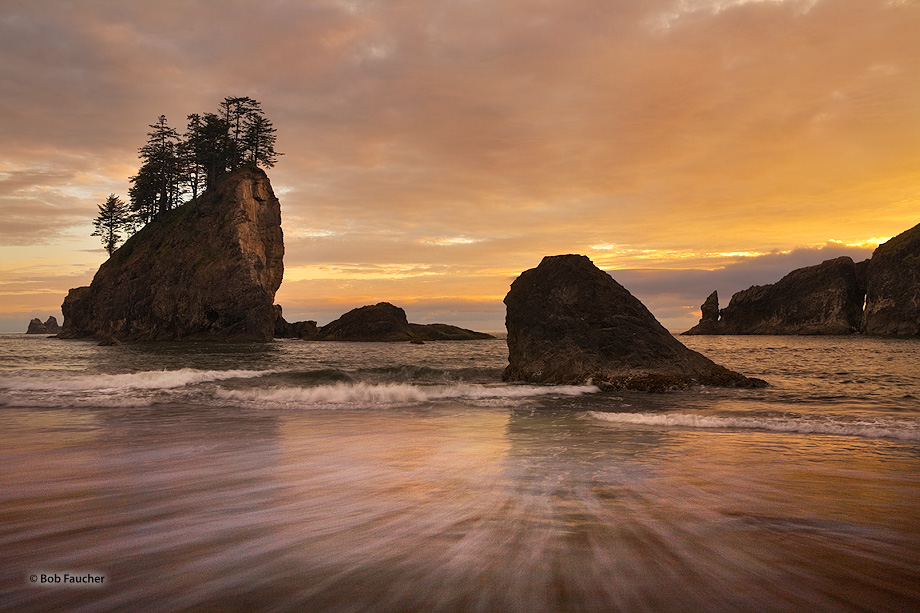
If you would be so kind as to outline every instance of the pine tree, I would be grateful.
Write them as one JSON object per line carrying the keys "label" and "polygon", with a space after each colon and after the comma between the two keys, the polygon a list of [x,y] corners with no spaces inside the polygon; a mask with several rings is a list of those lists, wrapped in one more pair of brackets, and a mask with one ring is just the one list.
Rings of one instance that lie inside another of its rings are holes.
{"label": "pine tree", "polygon": [[104,247],[110,257],[122,239],[122,232],[128,232],[134,226],[133,217],[126,203],[113,193],[107,199],[103,204],[98,205],[99,213],[93,223],[95,229],[91,236],[100,236]]}
{"label": "pine tree", "polygon": [[138,218],[145,223],[179,204],[181,193],[179,155],[179,136],[175,129],[169,127],[165,115],[161,115],[156,124],[151,124],[152,131],[148,133],[148,141],[139,151],[143,163],[135,176],[130,179],[134,185],[129,191],[131,206]]}
{"label": "pine tree", "polygon": [[275,151],[274,146],[276,139],[276,130],[268,119],[259,112],[251,114],[247,119],[246,140],[247,145],[248,161],[257,166],[273,167],[277,161],[277,157],[284,154]]}
{"label": "pine tree", "polygon": [[182,136],[168,125],[165,115],[161,115],[156,123],[151,125],[146,144],[139,149],[141,164],[136,175],[131,177],[129,192],[131,210],[138,225],[149,223],[165,212],[180,205],[187,194],[195,201],[202,192],[215,186],[225,174],[244,164],[272,167],[282,154],[275,151],[276,130],[262,112],[260,102],[248,97],[226,97],[219,105],[218,113],[193,114],[188,116],[186,131]]}

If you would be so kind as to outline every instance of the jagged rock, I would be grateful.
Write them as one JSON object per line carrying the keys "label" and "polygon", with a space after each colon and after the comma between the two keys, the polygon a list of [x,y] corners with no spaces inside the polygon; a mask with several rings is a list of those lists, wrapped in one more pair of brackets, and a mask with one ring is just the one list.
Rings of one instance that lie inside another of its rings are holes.
{"label": "jagged rock", "polygon": [[659,323],[643,304],[606,273],[597,268],[586,256],[578,255],[546,256],[537,268],[525,271],[514,281],[504,301],[507,307],[506,324],[508,332],[509,362],[502,380],[559,384],[580,384],[590,381],[606,389],[633,389],[649,391],[661,391],[698,385],[737,386],[764,386],[765,382],[747,377],[716,364],[704,356],[684,346]]}
{"label": "jagged rock", "polygon": [[718,291],[713,291],[701,306],[701,318],[698,324],[691,330],[684,334],[720,334],[719,320],[720,312],[719,308]]}
{"label": "jagged rock", "polygon": [[377,341],[394,342],[418,340],[422,341],[437,340],[472,340],[494,338],[490,335],[445,324],[409,324],[404,310],[387,302],[382,302],[375,305],[364,306],[347,312],[338,319],[320,328],[316,340],[359,341]]}
{"label": "jagged rock", "polygon": [[857,274],[857,265],[848,257],[844,256],[813,266],[805,267],[792,271],[775,284],[751,287],[733,295],[728,306],[720,310],[718,322],[712,319],[712,309],[719,306],[714,292],[706,301],[709,317],[704,316],[698,325],[684,333],[691,335],[721,334],[758,335],[820,335],[849,334],[859,331],[862,314],[864,290]]}
{"label": "jagged rock", "polygon": [[63,304],[64,322],[62,338],[94,337],[128,341],[153,340],[271,340],[275,323],[274,296],[282,280],[284,247],[281,228],[280,205],[263,170],[246,166],[233,172],[194,202],[167,212],[135,234],[100,267],[89,287],[71,289]]}
{"label": "jagged rock", "polygon": [[920,224],[883,243],[874,252],[868,267],[866,305],[863,322],[863,331],[869,335],[910,337],[920,335]]}
{"label": "jagged rock", "polygon": [[61,332],[61,328],[54,316],[49,316],[47,320],[43,323],[39,318],[32,319],[28,325],[27,334],[57,334]]}
{"label": "jagged rock", "polygon": [[307,340],[311,340],[315,339],[318,333],[317,322],[312,320],[289,323],[283,318],[281,305],[274,305],[276,316],[273,333],[275,338],[297,338]]}

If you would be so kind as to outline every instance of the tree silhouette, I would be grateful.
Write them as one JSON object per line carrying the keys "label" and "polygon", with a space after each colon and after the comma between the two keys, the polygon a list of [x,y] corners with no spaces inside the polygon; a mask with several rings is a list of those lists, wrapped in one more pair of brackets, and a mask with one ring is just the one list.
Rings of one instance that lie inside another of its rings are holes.
{"label": "tree silhouette", "polygon": [[106,200],[103,204],[98,205],[99,213],[93,223],[95,229],[91,236],[100,236],[104,247],[110,256],[116,249],[122,238],[121,234],[131,229],[134,224],[132,215],[126,203],[113,193]]}
{"label": "tree silhouette", "polygon": [[156,124],[151,124],[152,131],[148,133],[148,142],[139,149],[142,164],[135,176],[130,179],[134,185],[128,190],[131,201],[131,207],[140,221],[147,223],[157,216],[179,204],[181,191],[179,147],[180,139],[175,129],[169,127],[165,115],[160,115]]}
{"label": "tree silhouette", "polygon": [[139,150],[141,164],[136,175],[130,178],[131,186],[129,190],[130,208],[138,225],[142,226],[154,220],[161,214],[182,204],[185,195],[190,194],[193,201],[202,193],[215,186],[225,174],[244,164],[273,167],[282,153],[275,151],[276,130],[263,113],[260,102],[248,97],[226,97],[219,105],[218,113],[192,114],[187,117],[186,132],[181,136],[169,126],[165,115],[160,115],[156,123],[149,125],[148,140]]}

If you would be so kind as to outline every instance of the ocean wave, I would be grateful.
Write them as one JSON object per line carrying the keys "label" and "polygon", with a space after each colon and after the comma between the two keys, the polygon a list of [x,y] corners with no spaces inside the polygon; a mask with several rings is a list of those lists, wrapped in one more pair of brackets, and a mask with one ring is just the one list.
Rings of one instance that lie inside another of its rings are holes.
{"label": "ocean wave", "polygon": [[0,390],[21,391],[53,391],[72,392],[101,390],[150,389],[162,389],[177,388],[199,383],[229,379],[256,378],[270,374],[275,371],[231,370],[212,370],[181,369],[175,370],[146,371],[122,374],[72,375],[43,373],[39,375],[32,373],[25,375],[0,375]]}
{"label": "ocean wave", "polygon": [[750,429],[792,433],[855,436],[916,441],[920,440],[920,431],[916,422],[880,419],[874,420],[846,421],[832,418],[819,421],[815,420],[759,417],[729,417],[709,416],[681,413],[612,413],[589,411],[586,414],[595,419],[608,422],[654,426],[726,429]]}
{"label": "ocean wave", "polygon": [[328,406],[410,404],[436,400],[453,399],[475,401],[507,401],[524,400],[544,396],[575,396],[599,392],[597,386],[554,386],[459,384],[447,385],[413,385],[406,383],[389,383],[381,384],[340,382],[335,384],[309,387],[282,387],[236,390],[220,388],[215,393],[216,397],[225,400],[281,405]]}

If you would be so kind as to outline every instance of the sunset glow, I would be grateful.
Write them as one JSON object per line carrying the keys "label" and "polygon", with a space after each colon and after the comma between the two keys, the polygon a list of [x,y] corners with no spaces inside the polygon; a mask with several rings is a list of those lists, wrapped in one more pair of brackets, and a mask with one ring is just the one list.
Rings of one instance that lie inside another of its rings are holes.
{"label": "sunset glow", "polygon": [[682,330],[695,324],[700,304],[714,288],[725,296],[754,284],[771,283],[793,269],[841,255],[865,260],[877,245],[920,222],[920,2],[910,0],[512,0],[505,2],[221,2],[219,12],[208,4],[173,0],[148,5],[91,0],[71,4],[11,0],[0,13],[0,331],[24,331],[30,318],[57,315],[68,288],[87,285],[107,254],[91,232],[97,206],[112,192],[125,198],[148,127],[161,113],[180,131],[188,114],[215,107],[225,95],[256,97],[278,130],[277,149],[285,154],[268,173],[282,206],[286,272],[277,297],[288,320],[313,319],[323,324],[350,308],[385,300],[406,308],[410,321],[451,323],[483,330],[502,330],[507,288],[520,271],[536,266],[545,254],[584,253],[644,302],[668,329]]}

